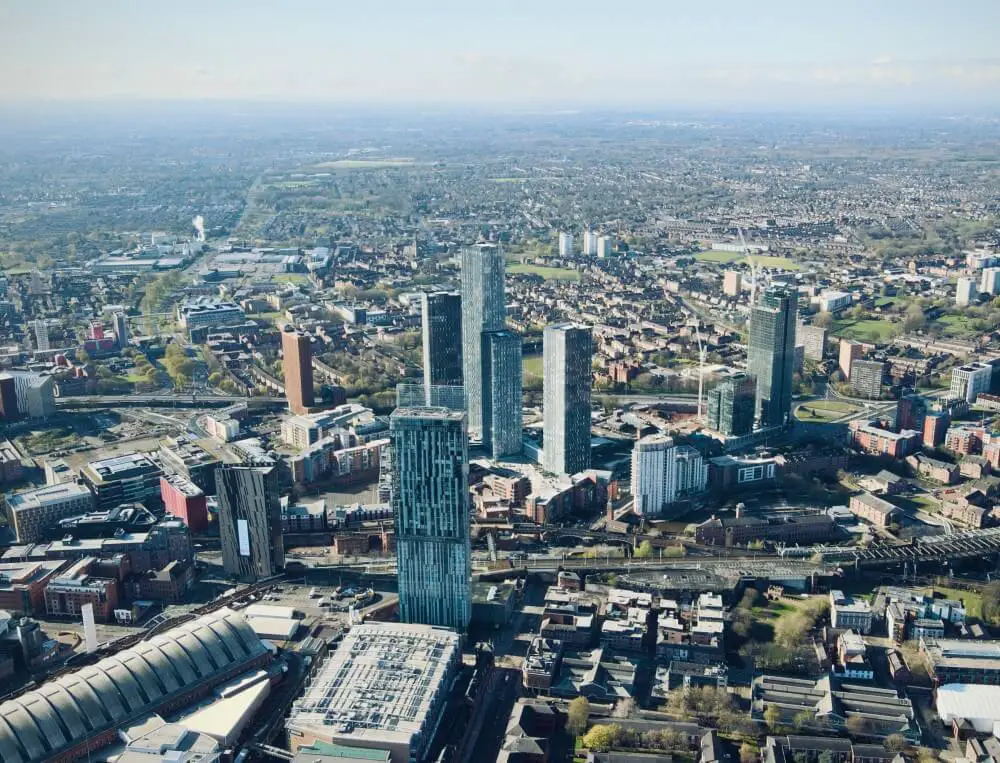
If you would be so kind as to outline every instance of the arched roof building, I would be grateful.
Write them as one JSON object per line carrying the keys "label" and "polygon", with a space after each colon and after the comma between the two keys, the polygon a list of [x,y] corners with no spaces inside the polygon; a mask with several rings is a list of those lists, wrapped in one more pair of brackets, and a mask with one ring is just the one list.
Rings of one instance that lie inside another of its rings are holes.
{"label": "arched roof building", "polygon": [[5,763],[33,763],[49,760],[101,734],[142,717],[183,696],[225,680],[269,653],[266,646],[255,634],[242,614],[225,608],[157,635],[96,663],[47,682],[37,689],[0,704],[0,759]]}

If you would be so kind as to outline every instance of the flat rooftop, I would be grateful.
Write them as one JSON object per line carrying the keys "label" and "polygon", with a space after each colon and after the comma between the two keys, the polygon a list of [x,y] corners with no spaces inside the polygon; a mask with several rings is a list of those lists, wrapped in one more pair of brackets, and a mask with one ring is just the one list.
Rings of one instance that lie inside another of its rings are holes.
{"label": "flat rooftop", "polygon": [[51,504],[88,496],[90,492],[86,486],[80,484],[67,482],[43,487],[9,496],[7,502],[12,511],[16,512]]}
{"label": "flat rooftop", "polygon": [[304,696],[295,702],[287,724],[288,729],[307,730],[338,737],[347,735],[372,743],[410,744],[433,720],[428,718],[437,693],[447,688],[443,684],[460,653],[460,636],[450,629],[414,624],[371,623],[354,626],[346,635],[315,678]]}

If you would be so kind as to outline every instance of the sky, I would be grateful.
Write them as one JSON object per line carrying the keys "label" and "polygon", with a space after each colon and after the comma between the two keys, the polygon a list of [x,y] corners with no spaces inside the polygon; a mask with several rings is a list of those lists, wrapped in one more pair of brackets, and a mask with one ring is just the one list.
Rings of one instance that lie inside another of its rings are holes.
{"label": "sky", "polygon": [[503,104],[575,108],[639,108],[675,105],[743,108],[767,104],[776,107],[1000,108],[999,0],[579,0],[200,0],[0,0],[0,102],[142,100],[312,101],[351,104]]}

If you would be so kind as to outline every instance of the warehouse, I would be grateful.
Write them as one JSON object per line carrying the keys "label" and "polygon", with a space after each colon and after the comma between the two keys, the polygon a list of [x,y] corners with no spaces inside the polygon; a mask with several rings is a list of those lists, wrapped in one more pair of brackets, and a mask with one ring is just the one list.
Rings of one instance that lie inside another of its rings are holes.
{"label": "warehouse", "polygon": [[1000,719],[1000,686],[990,685],[952,683],[941,686],[937,689],[936,700],[937,711],[943,723],[948,724],[963,720],[972,725],[976,732],[990,734],[994,734]]}

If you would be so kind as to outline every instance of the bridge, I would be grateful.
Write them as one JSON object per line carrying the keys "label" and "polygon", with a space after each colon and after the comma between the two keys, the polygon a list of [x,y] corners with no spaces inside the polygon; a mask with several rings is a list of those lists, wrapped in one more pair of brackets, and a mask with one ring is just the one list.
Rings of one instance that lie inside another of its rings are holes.
{"label": "bridge", "polygon": [[144,395],[98,395],[58,397],[54,400],[58,408],[146,407],[197,408],[228,407],[238,403],[244,403],[251,407],[265,407],[287,404],[285,398],[273,396],[260,396],[250,397],[227,395],[167,394],[146,394]]}
{"label": "bridge", "polygon": [[909,562],[953,560],[1000,553],[1000,527],[978,530],[968,530],[946,535],[918,538],[910,545],[897,545],[886,543],[873,543],[865,548],[832,551],[827,547],[818,553],[825,562],[836,562],[854,564],[859,567],[877,567]]}

